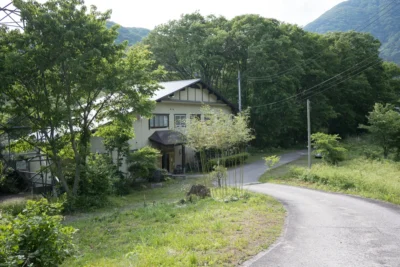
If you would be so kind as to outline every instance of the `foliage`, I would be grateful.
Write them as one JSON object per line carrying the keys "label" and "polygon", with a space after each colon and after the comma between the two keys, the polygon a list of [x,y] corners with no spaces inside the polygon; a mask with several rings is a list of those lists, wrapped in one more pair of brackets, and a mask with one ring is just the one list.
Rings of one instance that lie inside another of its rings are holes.
{"label": "foliage", "polygon": [[0,204],[0,213],[6,213],[10,215],[15,216],[21,213],[25,209],[27,200],[26,197],[24,198],[9,199],[3,200]]}
{"label": "foliage", "polygon": [[[239,148],[254,138],[252,131],[248,126],[249,122],[249,112],[247,111],[242,112],[237,115],[233,115],[220,109],[212,109],[208,106],[203,106],[201,110],[202,117],[206,120],[201,120],[197,118],[192,118],[187,121],[185,128],[180,129],[185,136],[187,146],[199,152],[202,162],[203,172],[212,168],[216,162],[218,164],[218,159],[209,163],[205,163],[205,150],[212,150],[226,152],[234,148]],[[228,165],[224,166],[232,166],[236,161],[228,157],[229,158],[222,158],[221,162],[226,161]]]}
{"label": "foliage", "polygon": [[[335,133],[345,136],[358,133],[358,124],[366,122],[365,115],[376,101],[391,102],[397,99],[400,88],[397,76],[379,60],[380,42],[369,34],[352,32],[334,33],[323,35],[307,32],[299,27],[256,15],[242,15],[229,20],[223,17],[211,16],[205,17],[197,13],[183,15],[179,20],[174,20],[155,28],[143,42],[149,45],[155,60],[169,71],[168,79],[172,80],[199,77],[233,103],[238,103],[237,94],[238,86],[236,81],[238,66],[241,71],[242,91],[242,102],[244,107],[250,107],[251,120],[250,124],[257,138],[253,140],[253,145],[260,147],[280,147],[285,148],[302,143],[307,140],[306,130],[306,106],[305,99],[311,98],[312,102],[311,116],[314,130]],[[199,130],[198,135],[206,141],[208,137]],[[325,84],[326,88],[314,86],[329,79]]]}
{"label": "foliage", "polygon": [[341,138],[337,135],[330,135],[322,133],[316,133],[312,135],[311,134],[311,138],[315,152],[322,155],[324,160],[325,161],[330,164],[336,164],[341,161],[345,160],[345,155],[347,151],[345,148],[340,145],[339,141]]}
{"label": "foliage", "polygon": [[1,172],[2,166],[2,162],[0,162],[0,193],[9,193],[16,194],[23,191],[27,189],[29,185],[28,185],[27,181],[24,180],[21,175],[19,175],[16,171],[11,168],[7,168],[9,169],[3,171],[3,173]]}
{"label": "foliage", "polygon": [[400,204],[400,184],[398,178],[398,171],[400,167],[399,163],[385,160],[380,161],[357,158],[346,162],[340,166],[335,166],[324,164],[314,164],[310,172],[307,168],[293,168],[291,172],[291,178],[295,178],[305,182],[324,186],[328,186],[326,190],[344,190],[344,192],[379,199],[397,204]]}
{"label": "foliage", "polygon": [[[0,74],[3,78],[1,85],[2,98],[9,104],[7,112],[15,116],[24,116],[32,126],[32,131],[40,134],[44,141],[37,140],[36,145],[50,152],[51,158],[55,165],[56,175],[61,181],[66,192],[71,195],[76,195],[79,190],[81,169],[86,163],[86,159],[89,154],[89,144],[92,130],[103,121],[110,121],[130,113],[133,109],[139,114],[150,115],[154,103],[148,99],[159,86],[156,80],[165,72],[160,68],[154,68],[154,61],[150,59],[151,54],[143,44],[126,50],[126,44],[116,44],[117,27],[106,28],[106,23],[112,12],[100,13],[94,5],[89,9],[79,0],[51,0],[44,3],[16,0],[13,4],[21,11],[21,18],[26,24],[24,31],[12,30],[5,28],[0,29]],[[66,145],[72,148],[75,167],[75,175],[73,185],[69,186],[64,176],[62,160],[59,153]],[[69,136],[68,144],[61,142],[62,136]]]}
{"label": "foliage", "polygon": [[127,159],[128,165],[128,170],[131,174],[134,179],[141,178],[150,179],[154,172],[157,168],[157,160],[161,157],[160,151],[151,147],[147,146],[140,149],[129,154]]}
{"label": "foliage", "polygon": [[229,156],[211,159],[207,162],[208,168],[208,169],[212,169],[216,166],[222,165],[220,166],[230,167],[244,164],[248,158],[250,154],[245,152],[242,153],[234,154]]}
{"label": "foliage", "polygon": [[131,114],[126,114],[123,119],[116,119],[108,124],[102,126],[96,131],[95,135],[103,138],[102,141],[106,149],[112,158],[112,153],[115,149],[117,151],[117,155],[116,166],[119,167],[121,166],[121,156],[127,156],[129,149],[129,145],[128,141],[134,137],[133,120]]}
{"label": "foliage", "polygon": [[[116,38],[116,42],[119,43],[126,41],[128,42],[128,45],[133,45],[139,42],[145,37],[149,34],[150,30],[144,28],[128,27],[124,27],[119,25],[118,32],[118,37]],[[106,25],[110,28],[115,25],[117,24],[111,21],[107,21]]]}
{"label": "foliage", "polygon": [[280,161],[280,157],[275,155],[271,156],[262,158],[266,161],[265,162],[266,166],[270,169],[274,166]]}
{"label": "foliage", "polygon": [[[350,30],[359,29],[366,32],[369,32],[381,41],[385,50],[382,53],[382,57],[386,60],[393,61],[400,65],[399,43],[400,33],[400,28],[399,24],[400,16],[394,5],[395,2],[390,3],[390,1],[384,0],[377,0],[373,1],[367,0],[351,0],[339,4],[328,11],[317,19],[306,26],[305,30],[311,31],[319,33],[324,33],[336,31],[340,31],[345,32]],[[375,23],[367,24],[374,21],[377,21]]]}
{"label": "foliage", "polygon": [[0,264],[4,264],[7,266],[56,266],[60,264],[74,253],[74,246],[72,243],[72,237],[76,230],[69,226],[63,226],[61,222],[63,218],[59,215],[62,205],[59,203],[53,204],[49,204],[45,198],[38,201],[28,201],[24,210],[15,217],[7,214],[0,214]]}
{"label": "foliage", "polygon": [[[213,171],[208,174],[209,179],[213,181],[217,180],[218,186],[218,187],[222,187],[222,184],[226,184],[228,176],[227,170],[228,169],[221,165],[213,164],[211,168],[209,169],[213,168]],[[211,165],[210,161],[209,164]],[[240,160],[239,158],[238,160]]]}
{"label": "foliage", "polygon": [[400,116],[399,112],[395,111],[393,105],[387,104],[385,105],[378,103],[374,105],[374,110],[367,116],[369,125],[360,125],[360,128],[365,129],[372,135],[375,142],[383,148],[383,154],[385,158],[387,158],[391,149],[397,148],[400,152]]}
{"label": "foliage", "polygon": [[[113,164],[112,160],[108,155],[98,154],[93,154],[87,158],[87,164],[81,168],[82,173],[81,174],[80,184],[78,194],[74,196],[69,195],[65,204],[66,211],[70,212],[80,210],[91,210],[95,208],[103,207],[109,205],[108,196],[114,194],[121,194],[125,193],[124,185],[125,179],[118,171],[117,167]],[[73,183],[74,175],[74,170],[71,170],[65,174],[69,183]]]}

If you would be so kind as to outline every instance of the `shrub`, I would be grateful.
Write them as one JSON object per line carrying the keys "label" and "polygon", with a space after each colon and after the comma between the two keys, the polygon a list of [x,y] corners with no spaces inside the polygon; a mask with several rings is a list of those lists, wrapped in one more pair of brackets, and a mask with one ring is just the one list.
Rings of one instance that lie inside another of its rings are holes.
{"label": "shrub", "polygon": [[274,156],[264,157],[263,158],[265,161],[266,166],[270,169],[271,168],[277,164],[279,163],[280,159],[280,157],[279,156],[273,155]]}
{"label": "shrub", "polygon": [[129,163],[128,170],[133,178],[136,179],[138,178],[151,179],[153,173],[157,168],[157,161],[161,155],[159,150],[152,148],[147,146],[140,149],[129,154],[127,159],[128,165]]}
{"label": "shrub", "polygon": [[5,169],[2,162],[0,160],[0,193],[11,193],[13,194],[18,193],[24,190],[28,187],[28,185],[24,179],[19,175],[11,168]]}
{"label": "shrub", "polygon": [[[82,170],[80,183],[78,193],[76,196],[69,196],[65,204],[65,208],[67,211],[86,210],[105,206],[108,204],[108,200],[107,196],[117,192],[118,188],[120,188],[119,181],[120,183],[120,176],[116,167],[112,162],[111,158],[107,155],[96,155],[94,154],[90,157],[88,157],[86,165],[82,166]],[[70,183],[74,180],[74,169],[68,173]]]}
{"label": "shrub", "polygon": [[321,133],[316,133],[311,136],[312,142],[313,140],[313,145],[316,150],[315,152],[323,156],[323,160],[330,164],[336,164],[341,161],[345,160],[345,153],[348,151],[338,143],[341,138],[337,135],[332,135]]}
{"label": "shrub", "polygon": [[28,201],[25,209],[15,217],[6,213],[1,215],[0,220],[0,265],[11,266],[57,266],[74,253],[74,246],[72,242],[73,235],[76,230],[71,227],[65,227],[61,224],[62,218],[59,214],[61,211],[62,204],[58,203],[53,204],[49,204],[45,198],[38,201]]}
{"label": "shrub", "polygon": [[[215,167],[213,166],[221,165],[226,167],[230,167],[235,165],[238,164],[242,164],[248,159],[249,155],[249,153],[243,152],[245,153],[241,153],[225,157],[218,158],[214,159],[210,159],[207,163],[207,167],[208,169],[212,169]],[[218,163],[219,161],[219,165]]]}
{"label": "shrub", "polygon": [[222,166],[215,166],[213,171],[209,174],[209,178],[212,180],[217,180],[218,184],[218,187],[222,187],[222,183],[226,181],[228,177],[227,168],[226,168]]}

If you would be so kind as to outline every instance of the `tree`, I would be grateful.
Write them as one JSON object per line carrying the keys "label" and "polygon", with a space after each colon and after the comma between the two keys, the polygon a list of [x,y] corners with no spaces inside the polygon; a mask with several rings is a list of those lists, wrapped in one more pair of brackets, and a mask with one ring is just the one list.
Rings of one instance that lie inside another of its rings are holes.
{"label": "tree", "polygon": [[336,164],[341,161],[345,160],[345,153],[348,151],[340,145],[339,142],[340,138],[339,135],[331,135],[323,133],[316,133],[311,136],[312,143],[316,153],[323,155],[323,160],[330,164]]}
{"label": "tree", "polygon": [[103,138],[102,142],[112,158],[112,154],[116,149],[117,155],[116,162],[116,166],[119,168],[121,165],[121,156],[127,156],[129,149],[129,145],[128,141],[134,137],[133,121],[132,116],[127,115],[122,119],[117,119],[105,125],[99,127],[95,134],[95,135]]}
{"label": "tree", "polygon": [[[21,12],[21,16],[26,24],[24,31],[1,29],[0,34],[0,73],[5,82],[1,84],[1,91],[8,101],[11,113],[28,118],[33,125],[32,132],[39,132],[46,142],[37,141],[36,145],[47,151],[56,167],[56,173],[68,194],[77,195],[81,172],[89,152],[89,144],[92,130],[102,121],[111,121],[120,116],[126,115],[134,110],[137,114],[149,115],[154,103],[148,99],[158,87],[156,80],[164,72],[159,68],[154,69],[150,52],[142,44],[126,51],[126,44],[116,44],[117,27],[106,28],[106,22],[112,12],[99,13],[93,5],[89,11],[82,0],[51,0],[43,4],[31,0],[27,2],[16,0],[14,4]],[[60,152],[66,145],[72,148],[75,167],[74,180],[71,189],[65,178]],[[68,143],[61,142],[62,136],[68,136]]]}
{"label": "tree", "polygon": [[372,112],[367,116],[369,125],[365,125],[361,124],[359,127],[362,129],[366,129],[373,137],[375,142],[382,147],[383,151],[384,158],[387,158],[391,149],[396,148],[400,151],[400,114],[394,110],[394,106],[390,104],[384,104],[376,103]]}
{"label": "tree", "polygon": [[229,20],[222,17],[209,16],[205,17],[197,13],[184,15],[178,20],[174,20],[155,28],[144,42],[149,45],[155,60],[170,71],[169,79],[185,79],[200,78],[231,101],[237,104],[238,98],[237,72],[241,70],[242,92],[242,102],[244,107],[250,107],[251,125],[257,138],[253,142],[256,146],[267,147],[277,146],[286,147],[306,141],[306,110],[305,99],[309,98],[313,100],[312,116],[314,129],[342,135],[356,134],[360,123],[366,123],[365,115],[376,101],[392,102],[398,90],[396,76],[390,75],[394,68],[385,68],[379,58],[380,42],[369,34],[356,32],[334,33],[323,35],[307,32],[295,25],[286,24],[273,19],[267,19],[257,15],[242,15]]}
{"label": "tree", "polygon": [[[214,171],[210,176],[217,178],[219,187],[223,186],[220,179],[224,179],[224,186],[227,187],[227,180],[228,176],[225,174],[226,170],[224,167],[224,156],[230,156],[233,154],[237,156],[244,157],[244,153],[240,153],[248,142],[255,138],[252,132],[252,130],[249,126],[249,111],[247,110],[235,115],[225,112],[220,109],[212,109],[208,106],[201,107],[201,113],[204,119],[192,118],[187,121],[185,128],[180,129],[185,137],[187,146],[199,152],[203,174],[209,171],[205,151],[210,150],[216,151],[217,157],[217,163],[214,167]],[[243,172],[240,172],[239,186],[243,184]],[[240,164],[244,162],[244,158],[238,159],[232,159],[235,165],[238,160]],[[236,175],[236,167],[235,170],[235,187],[238,183]]]}

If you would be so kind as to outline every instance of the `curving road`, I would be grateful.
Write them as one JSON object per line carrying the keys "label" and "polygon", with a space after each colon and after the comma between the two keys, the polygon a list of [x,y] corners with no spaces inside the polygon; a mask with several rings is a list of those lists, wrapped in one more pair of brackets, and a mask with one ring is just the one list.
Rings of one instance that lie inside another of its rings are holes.
{"label": "curving road", "polygon": [[[247,164],[243,166],[243,183],[246,184],[258,183],[259,177],[267,171],[267,167],[264,160],[260,160],[253,163]],[[280,161],[273,167],[275,168],[296,160],[308,154],[306,150],[301,150],[299,151],[292,152],[280,155]],[[235,185],[235,169],[230,169],[228,172],[228,184]],[[236,168],[236,174],[237,180],[240,172],[241,172],[240,168]]]}
{"label": "curving road", "polygon": [[314,190],[274,184],[260,184],[247,186],[249,190],[273,196],[284,204],[288,212],[285,232],[279,241],[267,251],[246,262],[243,266],[284,267],[295,267],[299,266],[312,267],[338,267],[342,266],[357,267],[370,267],[381,266],[400,267],[400,207],[381,202],[338,194],[327,193]]}

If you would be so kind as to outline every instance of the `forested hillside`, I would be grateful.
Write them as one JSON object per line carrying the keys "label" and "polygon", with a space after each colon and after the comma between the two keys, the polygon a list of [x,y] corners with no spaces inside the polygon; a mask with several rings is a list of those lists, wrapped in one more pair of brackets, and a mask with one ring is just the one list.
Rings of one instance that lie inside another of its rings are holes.
{"label": "forested hillside", "polygon": [[383,63],[379,56],[380,42],[370,34],[352,32],[321,35],[308,32],[297,26],[288,24],[254,15],[245,15],[236,17],[231,20],[216,16],[204,17],[197,13],[184,15],[180,20],[170,22],[155,28],[144,41],[150,48],[156,61],[169,71],[169,76],[165,79],[185,79],[200,77],[233,102],[237,104],[237,75],[239,68],[242,74],[242,100],[244,107],[251,107],[252,126],[255,130],[258,146],[288,146],[304,142],[306,135],[306,99],[310,98],[312,102],[312,130],[338,133],[344,136],[357,133],[359,123],[366,123],[366,116],[376,102],[397,102],[400,91],[400,80],[394,78],[400,75],[400,69],[393,63]]}
{"label": "forested hillside", "polygon": [[[124,41],[128,41],[128,45],[132,45],[139,42],[145,37],[147,36],[150,31],[150,30],[143,28],[128,27],[124,27],[120,26],[119,31],[118,29],[119,34],[116,40],[117,43],[120,43]],[[107,27],[110,27],[117,24],[111,21],[107,21]]]}
{"label": "forested hillside", "polygon": [[324,33],[336,31],[343,31],[356,30],[370,33],[381,41],[383,49],[381,55],[385,60],[393,61],[400,65],[400,0],[350,0],[339,4],[305,27],[304,29],[310,31],[318,33]]}

